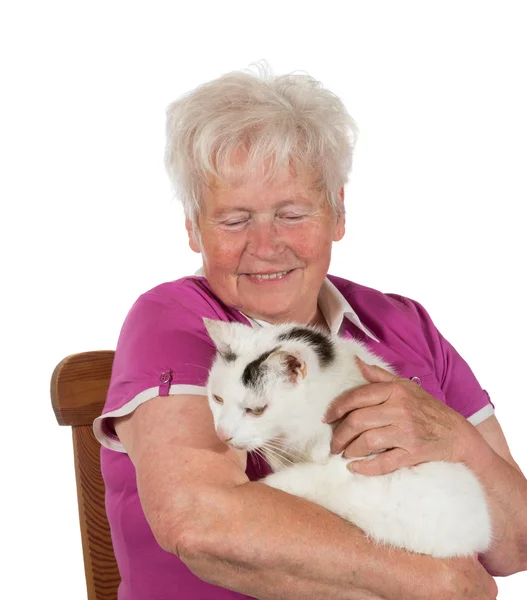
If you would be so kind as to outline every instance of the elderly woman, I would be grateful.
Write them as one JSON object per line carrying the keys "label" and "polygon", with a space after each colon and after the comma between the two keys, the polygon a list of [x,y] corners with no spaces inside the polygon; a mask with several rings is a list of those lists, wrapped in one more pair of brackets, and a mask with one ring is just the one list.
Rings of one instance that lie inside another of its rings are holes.
{"label": "elderly woman", "polygon": [[[166,163],[173,183],[183,201],[190,247],[202,255],[204,270],[193,276],[162,284],[140,296],[128,314],[118,342],[109,393],[103,415],[93,425],[103,447],[101,455],[114,548],[122,578],[119,600],[220,599],[249,597],[271,599],[495,599],[496,587],[491,575],[507,575],[527,568],[527,483],[510,454],[488,396],[456,350],[441,336],[423,306],[403,296],[382,293],[328,274],[332,244],[343,237],[345,228],[344,188],[351,165],[355,126],[340,100],[307,75],[275,76],[236,72],[203,85],[171,105],[168,111]],[[334,431],[333,450],[354,457],[387,449],[374,460],[356,465],[358,471],[371,476],[427,461],[463,461],[478,475],[488,494],[495,536],[490,550],[480,557],[442,560],[376,545],[357,528],[315,504],[258,483],[268,471],[243,452],[227,446],[216,436],[204,389],[215,349],[205,330],[202,317],[245,323],[255,328],[288,321],[316,324],[337,335],[353,336],[398,369],[398,378],[377,367],[362,366],[369,385],[339,398],[326,417],[329,422],[345,417]]]}

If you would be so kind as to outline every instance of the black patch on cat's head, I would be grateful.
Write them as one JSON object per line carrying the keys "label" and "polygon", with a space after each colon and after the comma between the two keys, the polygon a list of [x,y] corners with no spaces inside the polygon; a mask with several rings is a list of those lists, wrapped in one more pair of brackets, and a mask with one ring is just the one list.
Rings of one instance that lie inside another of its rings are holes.
{"label": "black patch on cat's head", "polygon": [[219,352],[220,356],[226,361],[224,362],[234,362],[237,358],[236,354],[229,348],[227,351],[223,352]]}
{"label": "black patch on cat's head", "polygon": [[288,331],[278,336],[279,341],[297,340],[308,344],[314,349],[319,359],[320,365],[324,367],[331,363],[335,357],[335,352],[332,340],[326,335],[320,332],[308,328],[300,327],[295,327]]}
{"label": "black patch on cat's head", "polygon": [[267,368],[265,364],[263,364],[270,355],[278,349],[277,347],[263,354],[259,357],[251,362],[246,366],[242,375],[242,381],[245,386],[256,388],[260,383]]}

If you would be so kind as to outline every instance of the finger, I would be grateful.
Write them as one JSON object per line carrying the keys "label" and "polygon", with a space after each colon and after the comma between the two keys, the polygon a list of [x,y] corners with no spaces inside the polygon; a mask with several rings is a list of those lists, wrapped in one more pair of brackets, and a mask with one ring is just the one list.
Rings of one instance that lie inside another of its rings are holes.
{"label": "finger", "polygon": [[326,412],[324,422],[331,423],[338,420],[351,411],[369,406],[378,405],[383,403],[390,398],[393,392],[392,384],[388,383],[376,383],[372,384],[367,384],[345,392],[333,400]]}
{"label": "finger", "polygon": [[388,474],[402,467],[413,466],[412,457],[405,450],[398,448],[381,453],[370,460],[351,461],[347,466],[349,470],[355,473],[371,476]]}
{"label": "finger", "polygon": [[401,378],[377,365],[373,365],[365,362],[358,355],[355,356],[355,360],[362,374],[368,382],[374,383],[375,382],[390,382]]}
{"label": "finger", "polygon": [[391,425],[395,422],[397,415],[396,407],[387,406],[386,404],[381,404],[357,409],[349,413],[334,430],[330,445],[331,453],[336,454],[341,452],[360,435],[369,430],[381,428]]}
{"label": "finger", "polygon": [[401,448],[403,440],[402,437],[403,435],[400,429],[394,426],[381,427],[383,428],[372,429],[364,432],[345,448],[343,455],[346,458],[363,457],[373,453],[396,448]]}

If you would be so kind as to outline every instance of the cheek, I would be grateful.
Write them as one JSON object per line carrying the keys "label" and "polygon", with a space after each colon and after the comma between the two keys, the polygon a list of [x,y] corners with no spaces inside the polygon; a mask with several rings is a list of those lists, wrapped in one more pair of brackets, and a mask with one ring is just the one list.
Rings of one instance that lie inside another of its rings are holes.
{"label": "cheek", "polygon": [[326,250],[331,249],[331,239],[327,228],[318,224],[304,227],[295,232],[291,238],[291,246],[295,251],[298,256],[307,259],[311,259],[318,258],[324,255]]}
{"label": "cheek", "polygon": [[244,417],[241,417],[236,426],[233,433],[237,439],[245,441],[253,439],[254,432],[250,425]]}
{"label": "cheek", "polygon": [[257,440],[261,442],[265,442],[270,438],[268,421],[261,418],[253,418],[250,416],[243,416],[240,421],[238,427],[238,435],[247,440]]}
{"label": "cheek", "polygon": [[205,259],[209,264],[214,265],[219,268],[228,268],[238,265],[244,246],[244,242],[240,236],[232,235],[227,236],[221,232],[215,232],[206,234],[202,236],[202,253]]}
{"label": "cheek", "polygon": [[212,415],[215,428],[217,428],[217,427],[221,412],[221,407],[214,401],[213,400],[209,400],[209,406],[211,410]]}

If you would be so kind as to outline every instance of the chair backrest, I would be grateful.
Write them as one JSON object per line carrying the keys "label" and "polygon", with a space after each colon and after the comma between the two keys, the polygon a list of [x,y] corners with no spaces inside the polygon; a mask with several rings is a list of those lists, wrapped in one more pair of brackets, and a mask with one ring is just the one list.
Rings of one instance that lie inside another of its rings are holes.
{"label": "chair backrest", "polygon": [[114,355],[114,351],[97,351],[70,355],[60,362],[54,370],[51,381],[51,397],[53,409],[59,425],[68,425],[72,427],[75,472],[85,572],[88,596],[88,600],[116,600],[120,577],[114,554],[110,532],[105,509],[105,490],[100,468],[100,445],[94,436],[92,429],[93,420],[101,414],[108,389]]}

